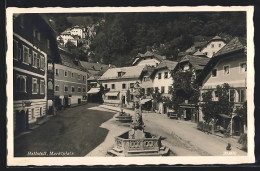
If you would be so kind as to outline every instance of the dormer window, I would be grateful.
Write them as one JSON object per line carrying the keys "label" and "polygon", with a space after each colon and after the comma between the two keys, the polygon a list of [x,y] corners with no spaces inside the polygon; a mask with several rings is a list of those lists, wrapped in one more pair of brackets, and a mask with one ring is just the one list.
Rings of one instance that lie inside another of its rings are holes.
{"label": "dormer window", "polygon": [[118,77],[122,77],[125,73],[126,72],[118,72]]}

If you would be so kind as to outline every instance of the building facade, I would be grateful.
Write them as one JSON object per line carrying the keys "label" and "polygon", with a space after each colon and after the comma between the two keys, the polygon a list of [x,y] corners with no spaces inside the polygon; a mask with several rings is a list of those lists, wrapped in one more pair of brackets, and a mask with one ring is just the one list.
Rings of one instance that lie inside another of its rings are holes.
{"label": "building facade", "polygon": [[[246,45],[245,41],[236,37],[235,37],[214,56],[207,65],[201,74],[197,81],[201,83],[201,95],[207,91],[212,90],[212,95],[213,101],[218,101],[218,96],[216,92],[216,88],[218,85],[222,85],[226,83],[230,85],[231,89],[229,93],[229,100],[235,103],[234,108],[234,112],[237,107],[241,107],[247,98],[246,94],[247,84],[247,64]],[[246,130],[241,125],[241,121],[237,115],[234,113],[230,116],[219,115],[225,118],[231,120],[233,123],[233,132],[243,132]],[[204,114],[200,108],[200,120],[203,121]]]}
{"label": "building facade", "polygon": [[107,90],[106,94],[104,96],[104,103],[116,105],[119,105],[121,102],[126,105],[132,105],[131,101],[133,100],[133,94],[132,96],[134,85],[137,81],[140,83],[140,77],[142,72],[144,68],[144,66],[131,66],[133,67],[112,68],[107,70],[98,80],[103,86],[105,90]]}
{"label": "building facade", "polygon": [[55,64],[55,71],[54,75],[55,81],[54,93],[55,99],[55,106],[60,108],[63,107],[67,107],[77,105],[84,103],[86,103],[87,87],[87,71],[80,65],[79,61],[73,59],[72,55],[64,50],[60,49],[61,63],[59,64]]}
{"label": "building facade", "polygon": [[[174,70],[178,63],[174,61],[164,60],[154,69],[154,70],[150,76],[150,77],[152,80],[152,85],[154,90],[157,88],[162,95],[162,96],[168,98],[166,97],[171,98],[171,93],[173,86],[173,79],[171,73]],[[166,104],[162,102],[159,102],[157,107],[156,108],[158,113],[165,114],[167,113],[169,109],[167,105],[166,107]]]}
{"label": "building facade", "polygon": [[14,126],[15,134],[24,131],[37,122],[38,120],[46,115],[47,99],[47,59],[51,59],[55,57],[56,53],[52,53],[55,48],[51,45],[55,44],[55,36],[53,39],[53,31],[46,21],[41,15],[37,14],[20,14],[14,16],[14,20],[13,47],[13,81],[14,89],[13,87],[14,101]]}

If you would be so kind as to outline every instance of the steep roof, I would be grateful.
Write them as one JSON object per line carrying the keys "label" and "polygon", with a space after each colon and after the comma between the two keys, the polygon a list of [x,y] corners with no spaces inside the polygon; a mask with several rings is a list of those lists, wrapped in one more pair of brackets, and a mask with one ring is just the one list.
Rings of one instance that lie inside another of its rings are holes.
{"label": "steep roof", "polygon": [[143,58],[148,57],[153,57],[160,61],[167,59],[166,58],[166,56],[162,56],[153,52],[149,51],[145,52],[147,53],[141,54],[143,53],[138,53],[136,57],[135,57],[133,62],[132,63],[133,65]]}
{"label": "steep roof", "polygon": [[110,65],[110,66],[105,64],[97,63],[82,61],[80,61],[80,63],[82,66],[83,67],[86,69],[90,71],[91,70],[99,72],[103,70],[106,70],[110,68],[115,68],[115,65]]}
{"label": "steep roof", "polygon": [[154,78],[155,75],[158,70],[163,69],[169,69],[170,71],[174,70],[178,63],[179,62],[167,60],[163,60],[153,71],[150,76],[152,78]]}
{"label": "steep roof", "polygon": [[241,53],[246,55],[246,39],[242,38],[235,37],[215,54],[210,60],[199,75],[196,81],[201,84],[208,74],[215,66],[221,58],[222,59],[228,57],[232,56],[230,55]]}
{"label": "steep roof", "polygon": [[[108,69],[98,80],[106,80],[117,79],[134,78],[139,78],[145,66],[132,66],[130,67],[113,68]],[[125,72],[123,73],[125,74],[120,77],[118,77],[118,72]]]}
{"label": "steep roof", "polygon": [[246,41],[245,40],[241,38],[236,37],[234,38],[227,44],[217,52],[214,56],[217,56],[222,55],[228,53],[229,53],[242,49],[244,49],[246,45]]}
{"label": "steep roof", "polygon": [[187,55],[185,56],[181,59],[179,63],[190,62],[193,67],[197,70],[201,70],[205,67],[208,62],[209,62],[210,58],[197,56],[191,55]]}
{"label": "steep roof", "polygon": [[61,60],[61,64],[65,66],[79,70],[84,71],[88,73],[89,73],[88,71],[81,66],[79,62],[74,60],[71,53],[68,52],[60,48],[59,48]]}

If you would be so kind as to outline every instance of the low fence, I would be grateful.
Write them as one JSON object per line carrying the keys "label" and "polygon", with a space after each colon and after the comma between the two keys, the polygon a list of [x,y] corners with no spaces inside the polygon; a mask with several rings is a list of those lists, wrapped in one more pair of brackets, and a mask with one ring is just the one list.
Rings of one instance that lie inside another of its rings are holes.
{"label": "low fence", "polygon": [[197,126],[198,129],[205,132],[211,133],[215,130],[213,130],[213,125],[209,125],[208,123],[204,122],[199,122]]}

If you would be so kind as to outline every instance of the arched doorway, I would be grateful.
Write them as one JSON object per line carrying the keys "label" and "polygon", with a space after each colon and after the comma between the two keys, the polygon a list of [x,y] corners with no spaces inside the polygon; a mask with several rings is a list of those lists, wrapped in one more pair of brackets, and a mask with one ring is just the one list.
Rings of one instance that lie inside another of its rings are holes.
{"label": "arched doorway", "polygon": [[25,112],[23,109],[22,111],[18,112],[20,111],[16,111],[16,126],[15,133],[17,134],[22,132],[28,129],[28,110]]}

